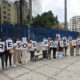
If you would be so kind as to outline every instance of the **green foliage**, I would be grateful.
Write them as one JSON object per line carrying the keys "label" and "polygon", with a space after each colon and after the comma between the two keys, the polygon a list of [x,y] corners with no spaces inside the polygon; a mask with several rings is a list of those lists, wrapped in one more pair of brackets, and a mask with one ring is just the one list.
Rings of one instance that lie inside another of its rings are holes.
{"label": "green foliage", "polygon": [[56,25],[60,23],[59,22],[57,16],[54,16],[52,12],[53,11],[47,11],[49,12],[44,12],[42,15],[38,15],[34,18],[33,19],[31,25],[30,23],[31,26],[44,27],[50,27],[51,28]]}

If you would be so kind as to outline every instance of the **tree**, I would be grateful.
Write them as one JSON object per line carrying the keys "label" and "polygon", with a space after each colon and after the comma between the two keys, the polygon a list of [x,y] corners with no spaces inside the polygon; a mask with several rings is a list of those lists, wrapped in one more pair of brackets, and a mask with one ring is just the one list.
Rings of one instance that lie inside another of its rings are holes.
{"label": "tree", "polygon": [[60,23],[59,22],[57,16],[53,16],[55,15],[51,12],[53,11],[47,11],[49,12],[45,12],[41,15],[38,15],[34,18],[32,20],[31,26],[43,27],[47,27],[51,28],[56,25]]}

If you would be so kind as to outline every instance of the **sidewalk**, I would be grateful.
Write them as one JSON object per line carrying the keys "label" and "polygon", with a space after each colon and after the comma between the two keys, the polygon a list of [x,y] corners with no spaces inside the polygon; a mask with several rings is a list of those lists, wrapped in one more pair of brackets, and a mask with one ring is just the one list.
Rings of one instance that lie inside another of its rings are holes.
{"label": "sidewalk", "polygon": [[18,66],[18,67],[7,70],[1,71],[0,74],[0,80],[80,80],[80,57],[75,57],[77,56],[71,57],[67,56],[69,57],[62,58],[64,59],[60,59],[54,60],[55,59],[51,60],[45,60],[32,63],[28,62],[26,65]]}
{"label": "sidewalk", "polygon": [[65,57],[61,59],[44,60],[42,60],[35,62],[29,62],[29,61],[25,64],[27,65],[21,65],[15,68],[13,68],[8,70],[0,71],[0,80],[80,80],[80,56],[74,56],[72,57],[69,56]]}

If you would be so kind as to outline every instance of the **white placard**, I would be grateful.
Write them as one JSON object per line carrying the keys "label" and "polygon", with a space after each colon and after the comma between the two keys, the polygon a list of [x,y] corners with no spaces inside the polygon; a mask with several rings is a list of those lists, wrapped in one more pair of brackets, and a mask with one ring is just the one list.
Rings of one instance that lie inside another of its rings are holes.
{"label": "white placard", "polygon": [[26,36],[25,38],[24,36],[22,39],[23,42],[26,42],[27,40]]}
{"label": "white placard", "polygon": [[72,40],[72,45],[75,46],[76,46],[76,40]]}
{"label": "white placard", "polygon": [[4,52],[5,48],[5,43],[4,42],[0,42],[0,52]]}
{"label": "white placard", "polygon": [[68,38],[64,37],[63,36],[63,40],[66,40]]}
{"label": "white placard", "polygon": [[21,50],[22,48],[21,44],[22,46],[21,41],[16,41],[16,46],[17,44],[16,49],[17,50]]}
{"label": "white placard", "polygon": [[57,48],[58,46],[58,41],[55,41],[54,44],[54,48]]}
{"label": "white placard", "polygon": [[77,39],[77,44],[80,44],[80,39]]}
{"label": "white placard", "polygon": [[60,47],[64,47],[64,45],[63,41],[60,41]]}
{"label": "white placard", "polygon": [[7,50],[13,49],[13,41],[11,40],[6,40],[6,46]]}
{"label": "white placard", "polygon": [[56,34],[56,39],[59,40],[60,40],[60,34]]}
{"label": "white placard", "polygon": [[51,41],[50,40],[49,45],[52,49],[54,47],[54,43],[55,42]]}
{"label": "white placard", "polygon": [[43,43],[46,48],[48,45],[48,40],[43,40]]}
{"label": "white placard", "polygon": [[36,41],[32,41],[32,49],[36,49],[37,45]]}
{"label": "white placard", "polygon": [[66,46],[69,46],[70,44],[69,40],[66,40]]}
{"label": "white placard", "polygon": [[28,45],[28,43],[26,42],[22,42],[22,50],[23,50],[27,49]]}

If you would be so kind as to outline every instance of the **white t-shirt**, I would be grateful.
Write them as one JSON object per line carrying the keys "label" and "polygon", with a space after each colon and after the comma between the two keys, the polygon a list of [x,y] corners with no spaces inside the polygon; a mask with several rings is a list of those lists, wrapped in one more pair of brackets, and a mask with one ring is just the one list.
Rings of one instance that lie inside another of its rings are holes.
{"label": "white t-shirt", "polygon": [[41,43],[42,49],[44,52],[46,49],[46,45],[45,47],[44,42]]}

